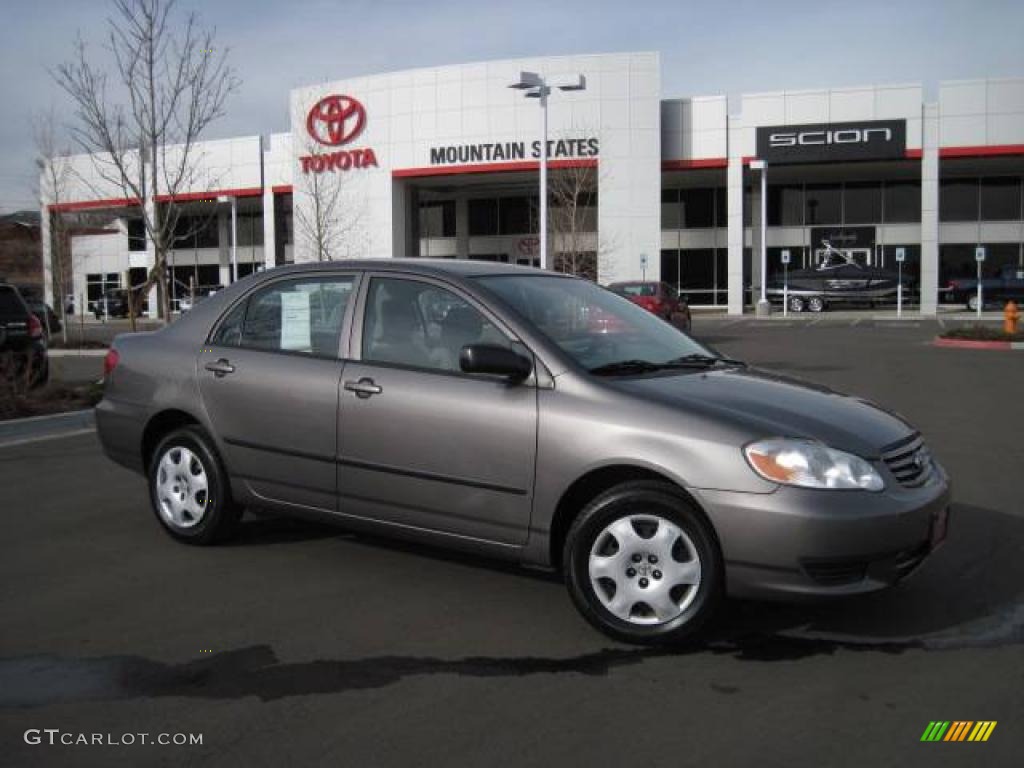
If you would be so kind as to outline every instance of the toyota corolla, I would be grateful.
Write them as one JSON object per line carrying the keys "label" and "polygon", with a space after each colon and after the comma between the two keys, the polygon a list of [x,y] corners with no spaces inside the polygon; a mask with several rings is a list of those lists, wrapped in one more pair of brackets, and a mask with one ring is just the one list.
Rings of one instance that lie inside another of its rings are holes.
{"label": "toyota corolla", "polygon": [[119,336],[107,357],[105,396],[97,408],[98,433],[109,457],[146,475],[155,517],[172,538],[205,545],[230,537],[245,507],[298,515],[563,571],[574,604],[588,621],[614,638],[638,643],[672,642],[695,634],[725,595],[792,598],[863,593],[891,586],[915,569],[946,535],[949,481],[915,429],[900,417],[861,399],[793,380],[727,359],[629,301],[583,279],[499,264],[395,259],[281,267],[234,283],[160,332]]}

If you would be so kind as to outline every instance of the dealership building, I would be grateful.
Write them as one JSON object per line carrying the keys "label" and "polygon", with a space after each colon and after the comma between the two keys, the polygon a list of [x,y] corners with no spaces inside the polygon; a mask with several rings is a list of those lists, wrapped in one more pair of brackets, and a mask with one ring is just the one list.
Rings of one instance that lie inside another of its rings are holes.
{"label": "dealership building", "polygon": [[[920,282],[920,312],[935,314],[947,279],[974,274],[976,246],[985,245],[984,272],[1024,263],[1024,78],[942,82],[933,93],[916,83],[727,95],[664,98],[658,53],[644,52],[494,61],[355,77],[298,88],[289,94],[290,133],[207,141],[195,147],[189,185],[143,204],[166,205],[172,197],[180,212],[180,237],[170,259],[174,301],[194,286],[215,286],[262,268],[326,258],[411,256],[536,263],[539,249],[538,198],[542,113],[538,100],[511,86],[523,72],[537,72],[552,82],[586,81],[584,90],[553,90],[547,110],[550,267],[610,282],[658,278],[677,287],[697,306],[720,307],[735,315],[756,301],[760,287],[763,217],[769,278],[781,269],[782,251],[790,251],[791,269],[821,263],[826,241],[861,264],[895,268],[896,248],[903,249],[905,272]],[[49,212],[93,211],[107,217],[106,230],[72,238],[73,296],[96,300],[106,289],[140,284],[154,258],[135,201],[106,180],[101,158],[74,156],[74,173]],[[44,267],[50,274],[50,216],[43,216]]]}

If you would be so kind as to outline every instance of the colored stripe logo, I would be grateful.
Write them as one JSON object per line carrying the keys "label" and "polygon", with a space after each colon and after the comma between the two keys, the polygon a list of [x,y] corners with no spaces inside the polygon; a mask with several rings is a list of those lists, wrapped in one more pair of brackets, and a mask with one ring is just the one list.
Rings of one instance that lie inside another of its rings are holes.
{"label": "colored stripe logo", "polygon": [[988,741],[998,721],[930,721],[919,741],[926,742],[935,742],[939,741],[956,742],[968,741],[973,742],[979,742]]}

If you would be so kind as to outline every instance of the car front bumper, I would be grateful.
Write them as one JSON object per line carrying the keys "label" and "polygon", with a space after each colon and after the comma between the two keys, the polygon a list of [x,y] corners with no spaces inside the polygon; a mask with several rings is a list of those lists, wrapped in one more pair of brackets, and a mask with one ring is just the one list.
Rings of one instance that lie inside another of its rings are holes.
{"label": "car front bumper", "polygon": [[918,489],[901,488],[893,483],[882,492],[811,490],[784,486],[769,494],[693,490],[717,531],[725,562],[727,590],[731,596],[792,598],[857,594],[888,588],[915,570],[946,537],[951,495],[949,478],[937,463],[930,480]]}

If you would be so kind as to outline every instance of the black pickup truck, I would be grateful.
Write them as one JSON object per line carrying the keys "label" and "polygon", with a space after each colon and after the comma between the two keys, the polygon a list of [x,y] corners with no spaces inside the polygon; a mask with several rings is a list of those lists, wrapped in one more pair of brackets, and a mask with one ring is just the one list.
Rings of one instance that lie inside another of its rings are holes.
{"label": "black pickup truck", "polygon": [[[1024,267],[1010,265],[1002,268],[998,277],[992,278],[982,278],[981,283],[983,305],[1001,305],[1010,300],[1024,301]],[[958,278],[949,281],[946,287],[946,299],[949,303],[966,304],[971,311],[976,311],[978,300],[977,294],[978,282],[976,278]]]}

